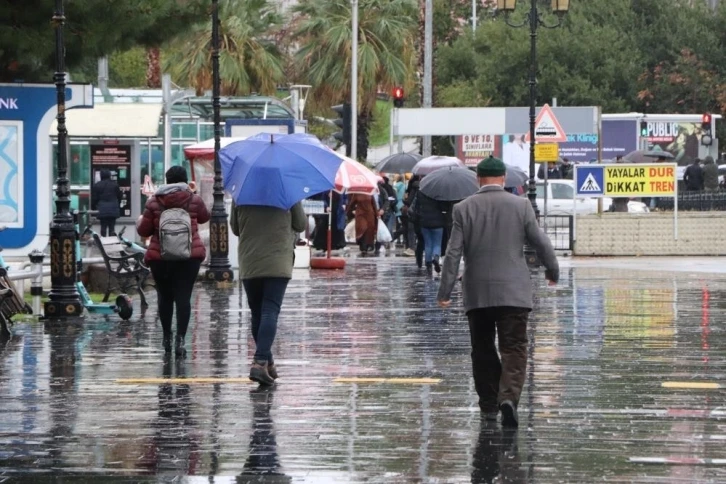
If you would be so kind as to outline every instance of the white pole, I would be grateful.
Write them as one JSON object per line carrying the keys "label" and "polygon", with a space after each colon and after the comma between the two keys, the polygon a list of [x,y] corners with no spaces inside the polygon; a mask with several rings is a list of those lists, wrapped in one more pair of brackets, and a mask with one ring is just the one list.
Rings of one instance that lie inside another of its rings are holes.
{"label": "white pole", "polygon": [[[425,0],[424,24],[424,68],[423,91],[423,108],[432,108],[432,76],[433,44],[433,0]],[[424,157],[431,156],[432,146],[431,136],[424,136],[423,139],[422,153]]]}
{"label": "white pole", "polygon": [[165,73],[162,77],[163,113],[164,124],[163,137],[164,172],[165,174],[171,166],[172,157],[171,156],[171,142],[172,134],[171,117],[170,113],[172,104],[171,95],[171,76]]}
{"label": "white pole", "polygon": [[673,165],[674,173],[675,194],[674,199],[674,240],[678,241],[678,178],[676,174],[677,172],[677,165]]}
{"label": "white pole", "polygon": [[472,28],[474,33],[476,31],[477,23],[477,1],[479,0],[472,0]]}
{"label": "white pole", "polygon": [[358,107],[357,103],[358,99],[357,89],[358,85],[358,0],[351,0],[352,4],[352,49],[351,72],[351,158],[357,161],[357,125]]}

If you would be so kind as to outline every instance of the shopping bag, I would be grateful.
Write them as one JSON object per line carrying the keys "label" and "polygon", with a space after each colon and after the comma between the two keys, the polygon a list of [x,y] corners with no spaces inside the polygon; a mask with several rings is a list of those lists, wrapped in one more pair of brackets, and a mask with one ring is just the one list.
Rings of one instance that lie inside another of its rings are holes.
{"label": "shopping bag", "polygon": [[309,214],[308,219],[308,233],[310,234],[314,234],[316,226],[315,220],[313,216]]}
{"label": "shopping bag", "polygon": [[385,223],[380,219],[378,221],[377,241],[380,243],[388,243],[392,242],[392,236]]}
{"label": "shopping bag", "polygon": [[352,243],[356,242],[356,233],[355,220],[349,222],[344,230],[346,242],[350,242]]}

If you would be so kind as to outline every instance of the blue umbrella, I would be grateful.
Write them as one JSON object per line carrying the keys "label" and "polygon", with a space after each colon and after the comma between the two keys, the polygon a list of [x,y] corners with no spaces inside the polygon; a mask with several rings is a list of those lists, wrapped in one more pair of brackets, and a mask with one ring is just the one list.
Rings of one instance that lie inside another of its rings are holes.
{"label": "blue umbrella", "polygon": [[221,150],[219,155],[222,171],[224,189],[231,194],[236,205],[270,206],[288,210],[299,201],[320,193],[333,189],[336,174],[343,160],[340,156],[321,143],[315,136],[301,133],[281,135],[263,133],[231,144]]}

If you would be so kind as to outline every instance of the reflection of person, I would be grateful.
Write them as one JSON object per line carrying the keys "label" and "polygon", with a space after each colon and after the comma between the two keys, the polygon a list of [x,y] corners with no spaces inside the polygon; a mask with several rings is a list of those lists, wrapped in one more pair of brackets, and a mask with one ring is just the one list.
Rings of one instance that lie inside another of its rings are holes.
{"label": "reflection of person", "polygon": [[279,315],[288,283],[292,277],[294,261],[294,246],[297,235],[306,229],[307,221],[302,204],[298,202],[289,210],[263,206],[232,206],[231,230],[239,238],[238,253],[240,275],[251,313],[251,331],[256,347],[249,375],[250,379],[264,385],[272,385],[277,377],[277,373],[272,352],[272,347],[276,334]]}
{"label": "reflection of person", "polygon": [[98,215],[101,225],[101,236],[116,236],[115,229],[115,224],[116,220],[120,215],[120,207],[119,203],[122,199],[122,193],[117,182],[111,179],[111,172],[107,168],[100,171],[100,181],[92,185],[92,210],[98,210]]}
{"label": "reflection of person", "polygon": [[[471,333],[473,373],[480,407],[485,419],[497,419],[497,407],[502,411],[502,425],[514,427],[518,425],[517,406],[524,381],[527,353],[527,324],[533,296],[529,272],[522,247],[527,243],[536,250],[547,270],[546,276],[553,284],[559,280],[559,266],[551,242],[539,227],[532,207],[528,200],[503,191],[506,167],[499,159],[489,157],[477,166],[480,190],[454,207],[452,233],[447,250],[438,296],[440,306],[449,307],[452,290],[457,279],[462,255],[466,260],[463,281],[463,296]],[[500,361],[495,342],[498,333]]]}
{"label": "reflection of person", "polygon": [[472,484],[487,484],[496,482],[523,483],[528,481],[527,477],[526,468],[522,466],[518,450],[516,430],[498,430],[484,420],[481,425],[479,436],[473,458],[471,480]]}
{"label": "reflection of person", "polygon": [[708,191],[712,192],[718,190],[719,184],[718,168],[714,162],[713,157],[707,156],[704,162],[703,172],[704,176],[704,188]]}
{"label": "reflection of person", "polygon": [[277,446],[273,420],[270,415],[270,411],[273,401],[274,387],[260,387],[249,392],[253,408],[253,415],[252,420],[253,432],[250,438],[248,456],[244,465],[243,472],[235,478],[238,484],[274,482],[292,482],[292,478],[283,474],[277,452]]}
{"label": "reflection of person", "polygon": [[[184,341],[191,314],[191,296],[202,262],[206,256],[206,249],[198,233],[198,225],[209,221],[210,215],[201,197],[191,192],[189,188],[186,170],[180,166],[173,166],[166,173],[166,184],[158,189],[152,198],[148,200],[142,217],[137,226],[137,231],[141,237],[152,237],[144,259],[149,266],[153,275],[157,292],[159,317],[163,331],[163,346],[166,353],[171,352],[172,338],[172,319],[174,310],[176,306],[177,333],[175,343],[175,352],[177,356],[185,355]],[[159,238],[159,224],[162,211],[168,208],[183,208],[190,214],[192,229],[191,258],[186,260],[162,260],[161,249]]]}

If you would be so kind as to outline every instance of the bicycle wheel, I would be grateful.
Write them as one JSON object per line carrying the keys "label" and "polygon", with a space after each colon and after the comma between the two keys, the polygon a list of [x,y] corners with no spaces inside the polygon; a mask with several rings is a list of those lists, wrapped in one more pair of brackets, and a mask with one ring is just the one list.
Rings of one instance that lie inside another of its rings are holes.
{"label": "bicycle wheel", "polygon": [[132,299],[125,294],[120,294],[122,295],[117,296],[115,303],[117,311],[119,315],[123,320],[127,320],[131,318],[133,313]]}

